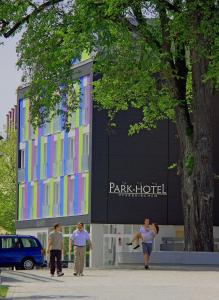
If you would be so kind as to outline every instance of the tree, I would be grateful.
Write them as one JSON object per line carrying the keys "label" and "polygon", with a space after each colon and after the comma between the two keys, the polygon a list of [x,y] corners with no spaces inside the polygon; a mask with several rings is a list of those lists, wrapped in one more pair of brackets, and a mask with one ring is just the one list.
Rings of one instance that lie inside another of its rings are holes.
{"label": "tree", "polygon": [[[214,192],[214,177],[212,165],[212,143],[210,117],[211,113],[211,99],[219,83],[219,34],[219,1],[193,0],[116,0],[36,1],[2,1],[0,16],[2,37],[8,38],[23,28],[25,29],[18,48],[19,59],[18,64],[24,71],[24,81],[31,83],[29,92],[32,102],[32,121],[35,126],[51,118],[55,111],[63,115],[67,126],[68,116],[78,104],[73,92],[72,67],[72,59],[81,57],[83,50],[92,53],[94,61],[94,71],[102,74],[102,78],[95,83],[94,96],[98,104],[108,110],[111,118],[120,110],[126,110],[131,106],[142,110],[143,114],[142,121],[137,124],[130,124],[130,134],[143,129],[153,128],[159,120],[169,118],[175,122],[180,146],[180,157],[177,166],[180,175],[185,229],[185,250],[213,251],[213,223],[212,219]],[[62,110],[58,104],[67,95],[69,96]]]}
{"label": "tree", "polygon": [[11,131],[8,135],[7,139],[2,139],[0,142],[0,176],[1,180],[0,185],[0,227],[4,228],[8,232],[13,233],[15,230],[15,211],[16,189],[16,131]]}

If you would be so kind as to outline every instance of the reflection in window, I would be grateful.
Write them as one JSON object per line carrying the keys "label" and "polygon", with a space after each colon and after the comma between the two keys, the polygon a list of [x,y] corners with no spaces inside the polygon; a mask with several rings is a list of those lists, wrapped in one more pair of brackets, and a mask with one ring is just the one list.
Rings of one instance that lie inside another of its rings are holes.
{"label": "reflection in window", "polygon": [[21,239],[23,246],[23,247],[28,248],[34,247],[38,247],[36,240],[32,238],[21,238]]}

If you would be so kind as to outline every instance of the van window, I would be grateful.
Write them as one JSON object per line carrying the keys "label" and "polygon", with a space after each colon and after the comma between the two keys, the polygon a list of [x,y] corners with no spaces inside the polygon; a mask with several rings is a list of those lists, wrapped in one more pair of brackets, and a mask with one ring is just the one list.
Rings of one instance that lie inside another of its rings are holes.
{"label": "van window", "polygon": [[18,238],[10,237],[5,237],[7,238],[2,238],[2,249],[17,248],[21,248],[21,246],[20,242]]}
{"label": "van window", "polygon": [[21,238],[21,239],[23,246],[23,247],[27,248],[34,247],[38,247],[38,245],[35,239],[31,238]]}

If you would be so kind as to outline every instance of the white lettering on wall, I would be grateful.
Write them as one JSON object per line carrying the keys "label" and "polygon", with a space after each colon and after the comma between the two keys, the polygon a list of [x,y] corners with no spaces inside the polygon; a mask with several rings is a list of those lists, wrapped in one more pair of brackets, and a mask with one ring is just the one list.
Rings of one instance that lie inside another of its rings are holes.
{"label": "white lettering on wall", "polygon": [[153,183],[150,185],[146,184],[138,183],[134,185],[131,185],[124,182],[121,184],[117,184],[114,182],[110,182],[109,185],[109,194],[115,194],[119,196],[126,197],[151,197],[166,196],[167,192],[165,190],[165,184],[160,184],[160,185]]}

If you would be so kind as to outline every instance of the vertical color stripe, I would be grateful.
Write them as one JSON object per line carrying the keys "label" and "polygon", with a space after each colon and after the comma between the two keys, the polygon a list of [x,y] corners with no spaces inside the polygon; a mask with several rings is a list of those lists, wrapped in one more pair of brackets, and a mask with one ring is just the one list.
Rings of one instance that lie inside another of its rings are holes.
{"label": "vertical color stripe", "polygon": [[23,218],[22,210],[23,206],[23,198],[22,187],[23,186],[19,185],[19,194],[18,209],[18,216],[19,220],[22,220]]}
{"label": "vertical color stripe", "polygon": [[47,138],[47,161],[46,165],[47,173],[47,178],[50,178],[51,176],[51,166],[52,168],[51,163],[51,136],[50,134]]}
{"label": "vertical color stripe", "polygon": [[75,154],[74,161],[75,159],[74,164],[74,170],[75,172],[73,173],[78,173],[79,165],[78,167],[79,155],[78,151],[79,149],[79,130],[77,127],[75,130]]}
{"label": "vertical color stripe", "polygon": [[51,167],[51,172],[50,176],[53,177],[51,176],[55,177],[57,176],[54,168],[55,167],[56,157],[55,159],[54,146],[55,146],[54,135],[51,135],[51,153],[50,151],[51,159],[51,163],[50,161]]}
{"label": "vertical color stripe", "polygon": [[90,75],[88,75],[87,78],[86,96],[87,97],[86,102],[86,125],[90,124],[91,116],[91,84]]}
{"label": "vertical color stripe", "polygon": [[89,208],[89,175],[87,172],[86,177],[86,185],[85,200],[85,209],[84,214],[88,214]]}
{"label": "vertical color stripe", "polygon": [[57,151],[56,150],[57,155],[56,159],[57,165],[57,175],[60,176],[62,175],[61,172],[60,166],[61,162],[60,164],[61,160],[61,134],[60,132],[57,136],[57,147],[56,145]]}
{"label": "vertical color stripe", "polygon": [[54,198],[54,180],[55,179],[51,178],[49,184],[50,188],[49,189],[50,193],[49,198],[49,217],[52,217],[53,216],[54,206],[54,200],[53,202]]}
{"label": "vertical color stripe", "polygon": [[63,204],[65,204],[63,206],[64,212],[63,210],[63,215],[66,216],[68,215],[68,185],[67,176],[64,177],[60,177],[64,179],[64,186],[63,195],[63,199],[61,197],[59,198],[63,200]]}
{"label": "vertical color stripe", "polygon": [[73,201],[74,199],[73,204],[73,215],[77,215],[78,211],[78,195],[79,197],[78,190],[78,174],[75,175],[74,188],[74,197]]}
{"label": "vertical color stripe", "polygon": [[31,148],[32,155],[31,166],[31,178],[32,182],[34,179],[34,169],[36,157],[35,148],[35,141],[33,140],[34,141],[29,141],[29,142],[31,145],[32,150]]}
{"label": "vertical color stripe", "polygon": [[25,219],[28,219],[28,201],[27,203],[28,195],[28,183],[25,183],[24,187],[25,191],[24,200],[24,213]]}
{"label": "vertical color stripe", "polygon": [[40,140],[40,159],[41,157],[40,162],[40,178],[43,179],[44,179],[45,168],[44,163],[44,137],[42,136]]}
{"label": "vertical color stripe", "polygon": [[64,214],[64,181],[63,177],[64,176],[60,177],[60,203],[59,207],[60,215],[63,216]]}
{"label": "vertical color stripe", "polygon": [[31,190],[32,192],[32,187],[30,182],[27,183],[28,186],[27,191],[28,189],[27,202],[27,209],[28,219],[31,219],[32,215],[32,201],[33,203],[32,195]]}
{"label": "vertical color stripe", "polygon": [[42,218],[43,216],[43,204],[45,200],[44,197],[45,199],[45,194],[44,190],[45,188],[44,184],[42,180],[40,180],[40,208],[39,206],[40,216],[38,217]]}
{"label": "vertical color stripe", "polygon": [[25,125],[24,123],[25,129],[25,140],[28,140],[29,134],[29,101],[27,100],[25,100]]}
{"label": "vertical color stripe", "polygon": [[36,207],[37,211],[37,216],[35,217],[40,218],[40,204],[42,200],[43,202],[43,198],[41,198],[40,193],[40,181],[38,178],[37,187],[37,209]]}
{"label": "vertical color stripe", "polygon": [[37,180],[40,180],[40,173],[41,157],[41,139],[38,135],[37,153]]}
{"label": "vertical color stripe", "polygon": [[31,181],[32,176],[31,175],[31,170],[32,154],[32,143],[30,140],[28,143],[27,141],[28,147],[28,181]]}
{"label": "vertical color stripe", "polygon": [[72,201],[73,195],[71,195],[71,177],[69,176],[65,176],[66,179],[67,177],[67,213],[68,217],[70,215],[72,215],[71,207],[71,203]]}
{"label": "vertical color stripe", "polygon": [[68,134],[65,130],[64,137],[64,143],[63,147],[64,149],[63,162],[64,166],[63,164],[63,169],[64,175],[67,175],[67,167],[68,151]]}
{"label": "vertical color stripe", "polygon": [[23,141],[23,136],[22,132],[24,124],[23,125],[24,121],[23,123],[24,119],[22,118],[24,118],[23,113],[23,101],[24,100],[20,99],[19,104],[19,120],[20,124],[19,129],[19,140],[20,142]]}
{"label": "vertical color stripe", "polygon": [[25,169],[24,171],[25,173],[25,182],[28,182],[28,168],[29,170],[28,161],[29,163],[28,154],[28,142],[25,142],[25,167],[24,165]]}
{"label": "vertical color stripe", "polygon": [[78,199],[77,214],[80,215],[82,214],[83,202],[83,196],[82,181],[82,174],[78,174]]}
{"label": "vertical color stripe", "polygon": [[36,219],[37,215],[37,184],[38,183],[34,182],[34,187],[33,185],[34,191],[34,195],[33,204],[33,208],[32,213],[33,211],[32,218],[35,219]]}
{"label": "vertical color stripe", "polygon": [[83,81],[83,77],[80,77],[80,85],[79,100],[79,126],[83,125],[83,108],[84,110],[83,103],[84,92]]}
{"label": "vertical color stripe", "polygon": [[82,164],[83,148],[83,127],[80,127],[79,130],[79,139],[78,154],[78,172],[81,172],[82,170]]}

